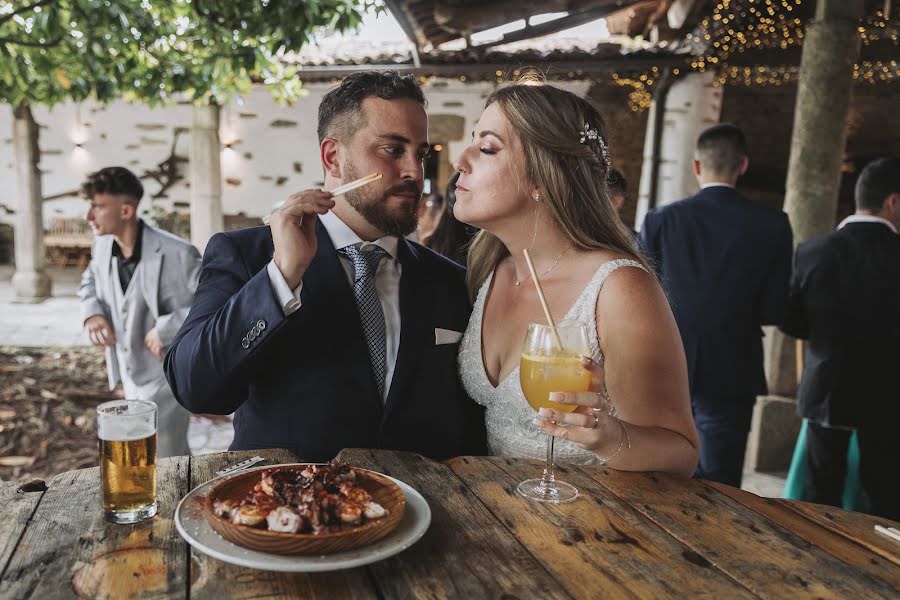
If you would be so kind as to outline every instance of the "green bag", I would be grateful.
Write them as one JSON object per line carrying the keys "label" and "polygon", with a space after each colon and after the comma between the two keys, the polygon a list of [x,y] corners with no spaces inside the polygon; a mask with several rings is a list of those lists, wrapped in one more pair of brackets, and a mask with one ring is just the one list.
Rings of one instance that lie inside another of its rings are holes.
{"label": "green bag", "polygon": [[[864,492],[860,483],[859,470],[859,451],[856,431],[853,431],[848,445],[847,468],[842,499],[842,507],[847,510],[854,511],[865,511],[867,504]],[[808,472],[806,466],[806,438],[808,426],[808,420],[804,419],[799,433],[788,474],[785,483],[783,498],[795,500],[805,500],[805,489]]]}

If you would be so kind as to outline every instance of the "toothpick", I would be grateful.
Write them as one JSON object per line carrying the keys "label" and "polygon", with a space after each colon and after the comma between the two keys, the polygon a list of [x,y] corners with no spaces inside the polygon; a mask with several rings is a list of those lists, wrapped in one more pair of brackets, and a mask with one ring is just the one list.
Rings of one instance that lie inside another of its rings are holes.
{"label": "toothpick", "polygon": [[[333,198],[344,194],[350,191],[352,191],[382,178],[382,174],[377,172],[368,175],[342,185],[332,190],[331,193]],[[268,225],[272,215],[280,209],[280,208],[262,218],[264,225]]]}

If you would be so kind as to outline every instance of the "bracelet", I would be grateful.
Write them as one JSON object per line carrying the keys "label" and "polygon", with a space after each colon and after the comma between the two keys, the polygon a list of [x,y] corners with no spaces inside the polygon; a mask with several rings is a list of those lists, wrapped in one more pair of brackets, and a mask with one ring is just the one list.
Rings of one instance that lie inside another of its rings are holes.
{"label": "bracelet", "polygon": [[615,407],[609,394],[605,382],[602,389],[602,390],[596,394],[604,401],[603,407],[595,408],[591,408],[591,411],[598,414],[605,412],[609,416],[615,418],[617,417],[617,412]]}
{"label": "bracelet", "polygon": [[607,458],[603,458],[599,454],[594,453],[599,460],[601,466],[606,466],[622,452],[625,447],[629,449],[632,447],[629,433],[622,420],[616,417],[613,417],[617,422],[621,428],[622,434],[619,445],[613,454]]}

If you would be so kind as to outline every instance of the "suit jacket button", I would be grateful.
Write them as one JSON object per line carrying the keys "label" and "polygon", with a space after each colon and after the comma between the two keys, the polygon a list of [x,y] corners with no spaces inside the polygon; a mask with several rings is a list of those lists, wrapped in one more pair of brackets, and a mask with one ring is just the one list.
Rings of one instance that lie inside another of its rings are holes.
{"label": "suit jacket button", "polygon": [[249,348],[250,342],[245,336],[242,341],[242,347],[246,349]]}
{"label": "suit jacket button", "polygon": [[256,332],[251,330],[249,334],[248,335],[249,340],[251,341],[255,340],[257,336]]}
{"label": "suit jacket button", "polygon": [[262,320],[258,320],[256,326],[260,332],[266,328],[266,322]]}

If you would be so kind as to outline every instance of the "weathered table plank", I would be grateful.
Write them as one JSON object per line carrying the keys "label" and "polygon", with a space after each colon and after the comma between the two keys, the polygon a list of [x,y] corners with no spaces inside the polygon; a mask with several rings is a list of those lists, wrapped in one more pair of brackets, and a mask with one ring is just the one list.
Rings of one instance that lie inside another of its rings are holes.
{"label": "weathered table plank", "polygon": [[174,507],[191,488],[214,477],[214,470],[256,454],[270,458],[269,464],[300,461],[284,450],[260,450],[191,458],[162,459],[159,465],[160,514],[154,520],[128,526],[105,523],[99,503],[99,468],[64,473],[51,480],[47,492],[15,493],[21,482],[0,484],[0,598],[130,598],[134,597],[199,598],[433,598],[528,597],[554,598],[633,597],[750,597],[896,598],[900,582],[900,558],[891,542],[873,534],[874,517],[814,505],[761,498],[726,486],[653,474],[623,473],[597,467],[565,466],[564,477],[582,489],[586,498],[564,506],[549,506],[520,499],[513,490],[521,479],[539,475],[540,463],[498,458],[464,457],[441,464],[410,453],[350,449],[339,454],[341,460],[392,475],[412,485],[425,496],[434,514],[430,529],[419,542],[394,557],[366,567],[333,573],[285,574],[235,567],[193,551],[178,535],[173,522]]}
{"label": "weathered table plank", "polygon": [[[829,522],[836,517],[827,508],[814,505],[805,506],[820,510],[826,515],[819,519],[811,518],[794,510],[798,503],[769,498],[763,498],[733,487],[713,482],[703,482],[711,487],[775,522],[844,562],[885,581],[896,589],[900,589],[900,556],[896,555],[886,558],[873,554],[870,546],[858,543],[851,537],[838,534]],[[867,515],[859,515],[865,522],[871,529],[871,517]]]}
{"label": "weathered table plank", "polygon": [[[258,570],[229,565],[192,549],[190,598],[200,599],[287,598],[358,599],[378,597],[364,567],[333,573],[282,573]],[[297,456],[286,450],[274,449],[224,453],[191,458],[191,489],[217,476],[215,471],[223,467],[257,455],[267,458],[265,465],[269,465],[298,462]]]}
{"label": "weathered table plank", "polygon": [[0,582],[0,598],[49,598],[78,596],[96,598],[128,598],[138,594],[183,597],[186,591],[187,549],[173,525],[174,508],[187,491],[188,457],[159,460],[158,483],[159,514],[153,519],[132,525],[116,525],[104,521],[100,501],[100,476],[98,467],[59,474],[51,481]]}
{"label": "weathered table plank", "polygon": [[22,492],[17,491],[23,482],[14,482],[0,483],[0,507],[3,507],[3,518],[0,518],[0,578],[3,572],[30,520],[43,495],[44,491]]}
{"label": "weathered table plank", "polygon": [[900,528],[900,523],[884,518],[877,518],[866,514],[835,510],[830,507],[806,502],[789,502],[788,506],[790,509],[870,550],[896,565],[900,566],[900,544],[874,530],[873,521],[885,526]]}
{"label": "weathered table plank", "polygon": [[843,599],[848,598],[896,598],[896,589],[844,563],[788,530],[730,498],[695,480],[684,480],[660,474],[619,473],[617,477],[591,476],[595,481],[641,512],[683,543],[708,560],[713,565],[758,595],[765,598],[808,597]]}
{"label": "weathered table plank", "polygon": [[419,455],[410,453],[354,449],[342,451],[335,459],[387,474],[409,484],[424,496],[432,510],[432,522],[428,532],[415,545],[398,555],[369,566],[384,598],[403,598],[569,598],[567,594],[540,563],[494,517],[448,466],[431,461]]}
{"label": "weathered table plank", "polygon": [[[546,566],[565,589],[575,598],[657,598],[661,596],[746,598],[754,596],[734,581],[713,569],[705,559],[689,549],[605,490],[589,491],[571,504],[549,505],[534,502],[517,495],[516,486],[523,480],[539,476],[544,465],[537,461],[524,462],[494,457],[482,460],[452,459],[448,464],[488,507],[492,512],[540,562]],[[583,491],[599,487],[579,470],[568,466],[560,469],[560,476]]]}

